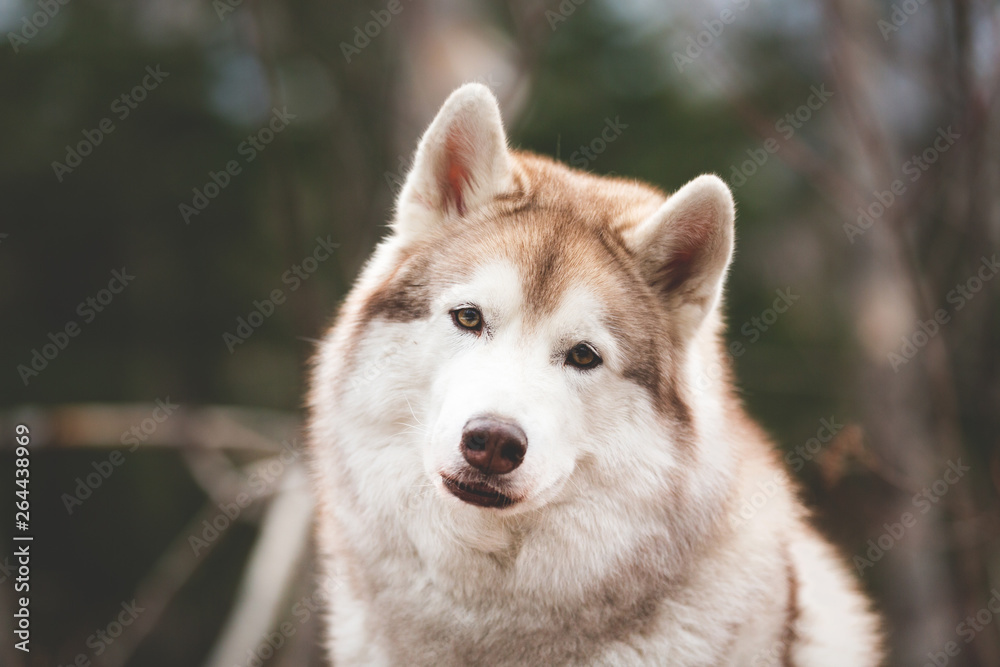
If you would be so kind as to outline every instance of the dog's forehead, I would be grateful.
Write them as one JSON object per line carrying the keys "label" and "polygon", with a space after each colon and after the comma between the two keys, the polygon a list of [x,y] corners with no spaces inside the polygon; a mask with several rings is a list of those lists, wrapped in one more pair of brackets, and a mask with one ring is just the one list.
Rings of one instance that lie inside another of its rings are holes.
{"label": "dog's forehead", "polygon": [[625,294],[640,287],[632,257],[620,242],[604,228],[573,219],[571,213],[564,210],[519,211],[516,215],[497,215],[479,222],[464,233],[453,235],[437,261],[445,267],[450,256],[468,264],[465,274],[481,288],[485,287],[499,299],[509,303],[515,290],[519,298],[519,307],[528,315],[538,318],[551,316],[569,300],[578,306],[589,297],[600,310],[612,310],[621,303]]}
{"label": "dog's forehead", "polygon": [[427,317],[432,299],[450,286],[469,284],[478,269],[501,262],[513,268],[516,281],[493,275],[507,287],[516,282],[523,295],[524,312],[541,315],[553,312],[570,287],[587,288],[617,320],[632,319],[636,307],[655,311],[655,303],[640,303],[648,291],[638,275],[636,259],[623,238],[630,230],[654,213],[666,197],[659,191],[636,182],[578,172],[550,160],[529,154],[516,152],[511,154],[517,166],[517,188],[480,210],[469,213],[466,218],[443,221],[439,231],[401,251],[396,267],[379,288],[368,295],[362,317],[367,320],[381,317],[397,322]]}

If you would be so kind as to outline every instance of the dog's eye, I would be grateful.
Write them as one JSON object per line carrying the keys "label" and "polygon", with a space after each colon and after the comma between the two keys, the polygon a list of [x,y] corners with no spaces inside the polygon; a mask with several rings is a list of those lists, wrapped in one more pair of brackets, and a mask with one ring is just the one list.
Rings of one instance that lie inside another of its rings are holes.
{"label": "dog's eye", "polygon": [[483,325],[482,314],[478,309],[470,307],[466,307],[452,311],[452,317],[456,325],[460,328],[477,333],[481,332]]}
{"label": "dog's eye", "polygon": [[567,364],[584,370],[593,368],[601,364],[602,360],[595,350],[588,343],[579,343],[568,352],[566,360]]}

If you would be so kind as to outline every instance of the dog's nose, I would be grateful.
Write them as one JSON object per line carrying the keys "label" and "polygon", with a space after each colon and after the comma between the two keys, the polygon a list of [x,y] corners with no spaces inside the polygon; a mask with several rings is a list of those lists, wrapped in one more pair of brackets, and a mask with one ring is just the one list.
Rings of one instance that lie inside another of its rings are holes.
{"label": "dog's nose", "polygon": [[522,429],[514,422],[496,417],[486,416],[471,419],[464,427],[461,442],[461,450],[464,457],[469,464],[484,473],[500,475],[509,473],[518,467],[523,460],[527,446],[527,438]]}

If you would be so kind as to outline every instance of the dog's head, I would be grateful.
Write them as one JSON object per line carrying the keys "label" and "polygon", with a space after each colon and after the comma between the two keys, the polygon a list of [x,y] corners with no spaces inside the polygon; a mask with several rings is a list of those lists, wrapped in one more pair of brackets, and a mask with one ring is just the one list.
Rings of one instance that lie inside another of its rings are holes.
{"label": "dog's head", "polygon": [[[464,511],[514,514],[602,487],[632,485],[635,493],[661,493],[665,475],[695,457],[696,430],[711,427],[698,421],[705,395],[691,378],[717,355],[718,301],[733,246],[734,203],[727,187],[716,176],[700,176],[669,197],[636,182],[592,176],[542,158],[509,150],[496,101],[486,87],[470,83],[451,95],[423,137],[397,204],[391,235],[380,246],[347,304],[336,339],[321,356],[317,383],[338,385],[338,423],[354,425],[336,437],[349,441],[353,461],[364,451],[373,465],[382,465],[382,484],[433,485],[438,499]],[[326,392],[315,392],[314,413],[322,410]]]}

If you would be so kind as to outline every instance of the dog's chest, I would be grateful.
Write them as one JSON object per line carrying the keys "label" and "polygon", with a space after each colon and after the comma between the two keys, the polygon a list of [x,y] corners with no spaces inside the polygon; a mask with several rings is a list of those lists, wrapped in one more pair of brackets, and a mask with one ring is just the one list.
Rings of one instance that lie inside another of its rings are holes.
{"label": "dog's chest", "polygon": [[375,594],[365,606],[370,625],[374,625],[380,642],[392,656],[392,664],[429,664],[442,665],[495,664],[585,664],[611,644],[629,645],[659,624],[663,591],[662,585],[650,578],[643,582],[612,577],[587,581],[580,581],[571,570],[558,567],[534,573],[532,582],[518,581],[521,571],[510,562],[492,558],[472,558],[429,563],[415,556],[399,557],[372,564],[370,571]]}

